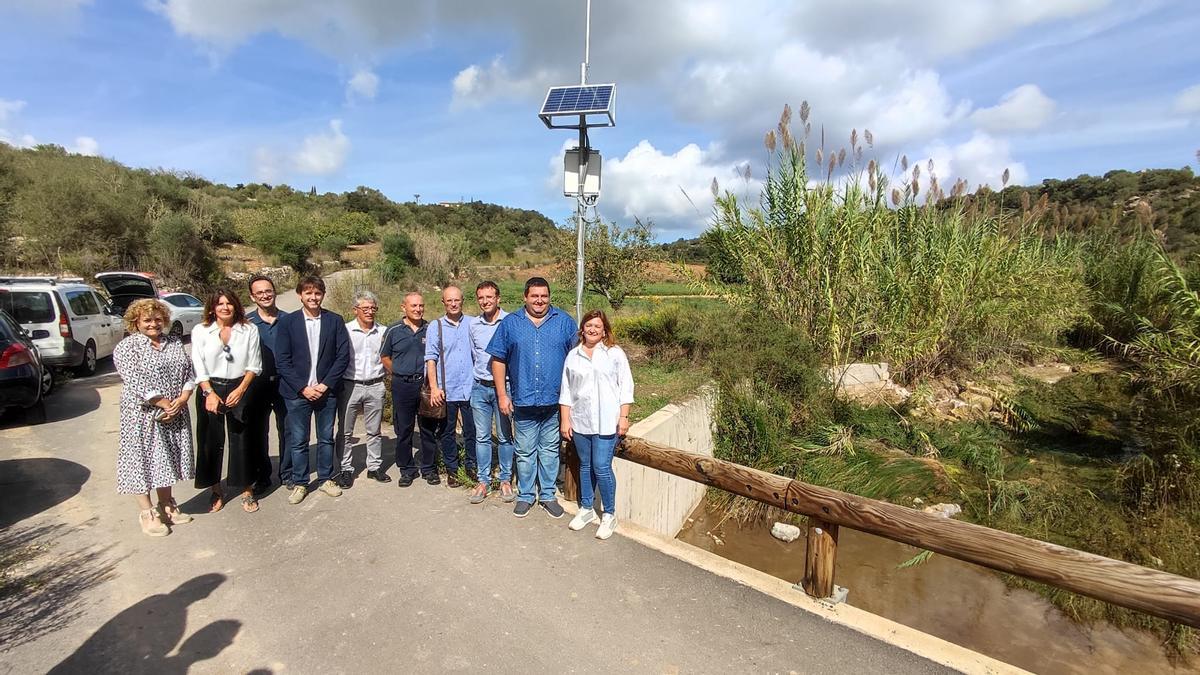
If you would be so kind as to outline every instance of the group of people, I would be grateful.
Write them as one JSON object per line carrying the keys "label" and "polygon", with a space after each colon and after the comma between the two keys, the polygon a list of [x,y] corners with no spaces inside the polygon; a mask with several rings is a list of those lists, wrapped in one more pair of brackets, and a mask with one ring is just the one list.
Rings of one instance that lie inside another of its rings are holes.
{"label": "group of people", "polygon": [[[241,508],[252,513],[273,484],[269,448],[270,417],[274,414],[279,442],[278,480],[293,505],[304,501],[310,484],[310,432],[315,417],[316,489],[337,498],[355,481],[351,442],[358,417],[364,419],[366,479],[382,483],[392,482],[383,464],[381,431],[386,386],[390,386],[398,486],[409,487],[419,478],[434,486],[440,483],[439,453],[449,487],[459,487],[460,465],[478,481],[467,497],[472,504],[484,503],[492,486],[494,435],[499,498],[514,505],[513,515],[525,518],[536,503],[555,519],[565,514],[555,496],[562,438],[572,442],[580,460],[579,511],[568,527],[575,531],[598,521],[597,538],[607,539],[616,528],[613,456],[618,440],[627,432],[634,388],[628,358],[615,341],[609,318],[601,311],[588,312],[577,322],[550,303],[550,286],[544,278],[534,276],[525,283],[523,307],[509,314],[500,307],[500,288],[492,281],[481,282],[475,290],[479,316],[464,314],[462,289],[451,284],[441,291],[444,316],[427,322],[423,296],[415,291],[404,296],[402,319],[387,327],[376,322],[379,300],[370,290],[355,293],[350,321],[322,307],[327,290],[321,277],[303,277],[295,287],[302,309],[287,314],[277,309],[275,283],[266,276],[254,276],[248,284],[254,310],[247,312],[237,294],[223,288],[206,299],[203,322],[193,330],[190,358],[180,340],[164,331],[170,312],[163,302],[150,298],[131,303],[124,317],[128,334],[113,353],[122,382],[117,491],[137,496],[141,529],[150,536],[165,536],[173,526],[193,521],[171,495],[174,482],[194,477],[196,488],[208,491],[209,512],[221,511],[226,502],[221,473],[229,450],[225,486],[240,489]],[[195,453],[187,403],[195,393]],[[461,420],[465,451],[460,463],[456,429]],[[597,490],[601,501],[601,515],[594,509]]]}

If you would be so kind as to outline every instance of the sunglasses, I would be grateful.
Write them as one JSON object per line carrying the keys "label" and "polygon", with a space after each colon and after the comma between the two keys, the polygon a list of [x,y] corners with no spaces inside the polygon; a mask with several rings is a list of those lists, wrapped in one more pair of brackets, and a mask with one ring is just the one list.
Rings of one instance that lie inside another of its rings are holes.
{"label": "sunglasses", "polygon": [[223,345],[222,350],[224,354],[225,359],[230,362],[234,361],[234,357],[232,353],[229,345]]}

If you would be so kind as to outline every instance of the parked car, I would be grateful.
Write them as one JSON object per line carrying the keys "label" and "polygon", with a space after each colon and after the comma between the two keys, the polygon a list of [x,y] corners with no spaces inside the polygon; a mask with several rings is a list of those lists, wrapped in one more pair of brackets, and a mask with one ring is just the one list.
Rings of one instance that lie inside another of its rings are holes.
{"label": "parked car", "polygon": [[[54,381],[51,369],[43,363],[32,335],[25,330],[6,312],[0,310],[0,414],[11,408],[34,409],[44,421],[43,401],[53,388]],[[40,328],[36,333],[46,333],[45,337],[49,337],[48,331]]]}
{"label": "parked car", "polygon": [[123,322],[120,315],[97,290],[78,278],[30,277],[0,277],[0,310],[4,311],[32,336],[43,362],[52,367],[74,368],[79,375],[90,375],[95,372],[98,361],[110,356],[116,344],[124,335]]}
{"label": "parked car", "polygon": [[163,293],[160,299],[167,303],[171,311],[169,330],[171,334],[181,338],[190,334],[192,328],[203,321],[204,304],[201,300],[189,294],[175,292],[177,293]]}
{"label": "parked car", "polygon": [[160,294],[155,284],[153,275],[139,272],[121,271],[97,273],[95,278],[107,292],[114,310],[118,316],[124,316],[127,307],[134,301],[141,298],[158,298]]}

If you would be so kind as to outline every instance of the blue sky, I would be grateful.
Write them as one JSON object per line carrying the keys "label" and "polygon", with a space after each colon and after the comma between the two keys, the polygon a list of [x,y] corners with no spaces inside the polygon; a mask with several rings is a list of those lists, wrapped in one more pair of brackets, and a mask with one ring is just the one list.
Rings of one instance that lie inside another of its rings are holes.
{"label": "blue sky", "polygon": [[[1195,165],[1200,132],[1200,5],[1189,0],[1130,2],[1083,0],[778,2],[774,0],[595,0],[590,80],[618,82],[618,126],[591,134],[605,161],[601,214],[624,222],[635,216],[653,220],[662,239],[696,235],[707,224],[710,180],[753,195],[767,162],[762,135],[774,126],[784,103],[811,102],[815,135],[823,125],[829,150],[846,145],[850,129],[872,129],[875,155],[887,167],[902,153],[917,162],[932,158],[944,187],[960,177],[996,186],[1005,167],[1020,184],[1104,171]],[[581,58],[583,0],[390,0],[151,0],[140,2],[109,0],[0,0],[0,141],[15,145],[49,143],[139,166],[187,170],[229,184],[263,181],[336,192],[368,184],[399,200],[444,201],[476,199],[540,210],[560,222],[574,207],[559,192],[561,152],[571,133],[545,129],[535,115],[547,86],[576,82]],[[748,164],[754,178],[734,178]]]}

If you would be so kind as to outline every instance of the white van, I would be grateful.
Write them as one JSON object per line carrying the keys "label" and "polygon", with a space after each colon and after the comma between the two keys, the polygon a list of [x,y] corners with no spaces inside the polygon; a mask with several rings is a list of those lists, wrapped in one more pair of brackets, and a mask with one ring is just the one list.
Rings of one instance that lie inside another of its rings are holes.
{"label": "white van", "polygon": [[29,332],[45,363],[51,366],[73,368],[80,375],[94,374],[99,359],[108,358],[124,335],[123,320],[99,292],[79,278],[29,277],[0,277],[0,307]]}

